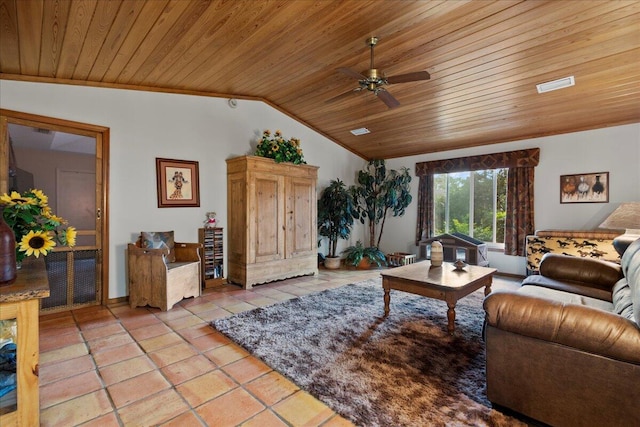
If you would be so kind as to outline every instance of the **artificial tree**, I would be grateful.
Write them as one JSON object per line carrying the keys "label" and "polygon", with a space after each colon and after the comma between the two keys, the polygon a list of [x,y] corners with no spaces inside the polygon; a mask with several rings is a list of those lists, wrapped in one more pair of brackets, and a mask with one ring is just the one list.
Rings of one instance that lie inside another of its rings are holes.
{"label": "artificial tree", "polygon": [[329,253],[327,257],[336,258],[337,245],[338,239],[348,239],[350,235],[354,221],[355,211],[355,203],[351,193],[344,183],[340,179],[330,180],[330,185],[323,190],[318,202],[317,219],[319,235],[328,238],[329,242]]}
{"label": "artificial tree", "polygon": [[364,169],[358,172],[357,184],[349,188],[356,203],[356,213],[355,218],[360,220],[363,225],[368,218],[370,246],[378,249],[387,216],[400,216],[404,215],[406,208],[411,202],[410,186],[411,178],[408,168],[402,168],[401,171],[387,170],[385,160],[371,160]]}

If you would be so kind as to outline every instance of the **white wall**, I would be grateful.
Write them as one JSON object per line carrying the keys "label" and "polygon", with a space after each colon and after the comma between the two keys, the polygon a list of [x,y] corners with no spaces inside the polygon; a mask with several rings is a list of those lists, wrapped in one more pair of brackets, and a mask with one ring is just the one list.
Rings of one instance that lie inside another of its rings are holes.
{"label": "white wall", "polygon": [[[227,223],[226,182],[226,159],[252,153],[259,137],[264,129],[281,130],[285,137],[296,137],[300,139],[306,161],[319,167],[319,190],[328,184],[329,180],[338,177],[351,183],[357,170],[362,167],[363,160],[329,140],[262,102],[238,100],[237,109],[230,108],[226,99],[172,94],[0,80],[0,107],[7,109],[103,126],[110,128],[110,213],[110,241],[109,298],[127,296],[125,269],[125,250],[127,243],[133,242],[141,230],[175,230],[176,241],[197,242],[197,229],[203,225],[206,211],[215,211],[222,227]],[[155,157],[199,161],[201,208],[157,208]]]}
{"label": "white wall", "polygon": [[[640,201],[640,124],[627,125],[513,142],[461,150],[456,150],[388,160],[387,167],[394,169],[408,166],[412,175],[412,193],[414,200],[404,217],[388,218],[380,247],[384,252],[401,251],[418,253],[414,243],[415,227],[417,219],[417,196],[418,180],[415,176],[415,164],[419,162],[540,147],[540,162],[535,172],[535,229],[595,229],[621,202]],[[560,175],[592,172],[609,172],[609,203],[560,204]],[[489,252],[490,265],[502,272],[525,275],[525,262],[523,257],[506,256],[498,252]]]}
{"label": "white wall", "polygon": [[[285,136],[300,138],[307,163],[319,166],[319,192],[331,179],[340,178],[348,184],[353,184],[356,173],[367,162],[262,102],[239,100],[237,109],[230,109],[226,99],[194,96],[0,80],[0,107],[13,110],[109,127],[111,132],[110,187],[110,272],[109,295],[113,298],[127,295],[125,271],[125,247],[142,230],[175,230],[177,241],[197,241],[197,227],[202,226],[207,211],[216,211],[223,228],[227,222],[226,201],[226,168],[225,159],[251,153],[262,130],[281,129]],[[541,149],[540,164],[536,169],[535,210],[536,228],[590,229],[596,227],[620,202],[640,200],[640,123],[590,131],[389,160],[386,165],[391,168],[408,167],[413,175],[416,162],[537,147]],[[155,157],[200,161],[201,208],[157,208],[155,170]],[[610,202],[605,204],[559,204],[559,175],[602,171],[610,173]],[[412,184],[413,202],[403,217],[387,219],[380,249],[386,252],[398,251],[417,252],[414,242],[417,207],[418,179],[414,177]],[[491,265],[506,273],[524,274],[524,259],[490,252]],[[364,227],[358,226],[349,241],[341,242],[339,250],[366,237]]]}

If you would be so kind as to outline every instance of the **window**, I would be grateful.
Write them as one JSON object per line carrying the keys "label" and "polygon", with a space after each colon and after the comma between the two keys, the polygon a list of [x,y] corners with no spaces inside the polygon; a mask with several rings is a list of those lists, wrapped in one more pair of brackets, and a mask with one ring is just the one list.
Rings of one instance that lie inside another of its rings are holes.
{"label": "window", "polygon": [[508,168],[441,174],[434,174],[434,218],[435,234],[450,233],[460,233],[488,243],[504,245],[506,206],[507,178]]}

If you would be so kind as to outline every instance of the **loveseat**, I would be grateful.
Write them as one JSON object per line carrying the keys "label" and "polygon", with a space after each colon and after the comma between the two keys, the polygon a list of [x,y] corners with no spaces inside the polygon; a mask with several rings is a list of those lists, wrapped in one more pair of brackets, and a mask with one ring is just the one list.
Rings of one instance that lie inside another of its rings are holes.
{"label": "loveseat", "polygon": [[614,239],[623,234],[625,230],[610,230],[598,229],[596,230],[536,230],[533,235],[527,235],[525,239],[526,259],[526,275],[538,274],[540,261],[545,254],[552,253],[571,255],[582,258],[591,258],[620,263],[620,257],[613,244]]}
{"label": "loveseat", "polygon": [[486,314],[485,329],[487,396],[492,403],[515,411],[553,426],[640,426],[640,238],[630,245],[622,257],[620,265],[604,261],[558,254],[546,254],[541,259],[540,274],[525,278],[520,288],[513,291],[497,291],[485,297],[484,306]]}

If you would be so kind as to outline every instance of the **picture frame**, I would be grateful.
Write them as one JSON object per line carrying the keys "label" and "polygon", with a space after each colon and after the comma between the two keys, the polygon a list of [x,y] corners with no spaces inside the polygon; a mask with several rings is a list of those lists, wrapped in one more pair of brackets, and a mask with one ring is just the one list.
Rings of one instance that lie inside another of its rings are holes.
{"label": "picture frame", "polygon": [[159,208],[174,207],[200,207],[199,186],[199,165],[197,161],[191,161],[161,158],[156,158],[157,195]]}
{"label": "picture frame", "polygon": [[588,173],[565,175],[560,175],[560,203],[608,203],[609,199],[609,172],[598,172],[596,173]]}

